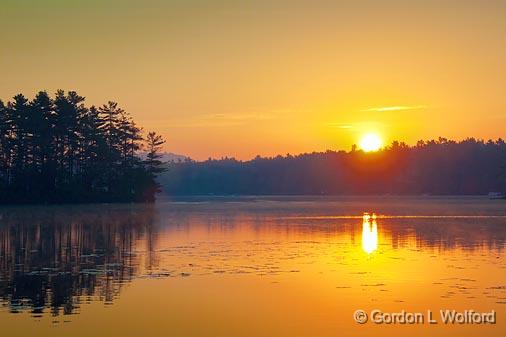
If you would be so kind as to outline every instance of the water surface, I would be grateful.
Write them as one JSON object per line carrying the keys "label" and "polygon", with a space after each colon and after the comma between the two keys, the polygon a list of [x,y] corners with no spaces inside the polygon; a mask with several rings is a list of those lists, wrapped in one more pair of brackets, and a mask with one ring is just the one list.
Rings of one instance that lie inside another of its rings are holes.
{"label": "water surface", "polygon": [[[9,207],[0,208],[0,320],[2,336],[246,336],[420,336],[506,336],[506,266],[504,248],[506,236],[506,205],[505,201],[471,197],[453,198],[330,198],[298,197],[248,198],[196,198],[161,202],[154,205],[108,205]],[[446,309],[486,311],[496,310],[496,325],[395,325],[356,324],[352,318],[356,309],[391,311],[421,311]]]}

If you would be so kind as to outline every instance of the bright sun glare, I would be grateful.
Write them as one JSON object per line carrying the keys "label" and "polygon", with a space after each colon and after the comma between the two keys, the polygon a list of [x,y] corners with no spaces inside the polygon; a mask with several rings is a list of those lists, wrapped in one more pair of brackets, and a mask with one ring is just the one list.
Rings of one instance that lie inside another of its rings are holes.
{"label": "bright sun glare", "polygon": [[362,150],[366,152],[376,151],[380,149],[382,144],[381,138],[376,134],[372,133],[368,133],[363,136],[360,141],[359,145]]}

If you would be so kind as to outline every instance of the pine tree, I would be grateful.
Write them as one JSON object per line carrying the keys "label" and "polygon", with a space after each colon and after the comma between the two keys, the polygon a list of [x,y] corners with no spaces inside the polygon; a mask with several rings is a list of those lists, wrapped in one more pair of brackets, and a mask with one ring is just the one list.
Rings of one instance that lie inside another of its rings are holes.
{"label": "pine tree", "polygon": [[160,191],[160,184],[156,180],[156,176],[161,172],[165,171],[162,161],[160,161],[161,156],[160,153],[162,146],[165,142],[165,141],[161,135],[158,135],[154,132],[149,132],[146,139],[147,149],[147,156],[145,161],[146,169],[150,179],[148,188],[146,189],[147,193],[146,198],[149,201],[154,201],[156,193]]}
{"label": "pine tree", "polygon": [[47,92],[41,91],[35,96],[34,100],[30,103],[31,111],[30,120],[31,118],[31,127],[33,134],[34,175],[37,183],[37,190],[36,195],[40,197],[44,193],[54,194],[55,185],[55,168],[53,164],[54,160],[55,140],[54,136],[55,116],[53,103]]}
{"label": "pine tree", "polygon": [[112,202],[135,201],[153,201],[158,187],[155,181],[156,173],[161,172],[157,152],[164,140],[154,134],[148,135],[148,144],[150,148],[149,160],[143,162],[138,154],[143,141],[142,129],[137,126],[129,114],[118,106],[116,102],[109,102],[98,109],[94,106],[87,108],[84,104],[85,98],[72,91],[66,93],[62,90],[57,90],[54,100],[44,91],[39,92],[31,102],[21,94],[14,97],[12,102],[5,104],[0,100],[0,203],[35,202],[88,202],[97,201]]}

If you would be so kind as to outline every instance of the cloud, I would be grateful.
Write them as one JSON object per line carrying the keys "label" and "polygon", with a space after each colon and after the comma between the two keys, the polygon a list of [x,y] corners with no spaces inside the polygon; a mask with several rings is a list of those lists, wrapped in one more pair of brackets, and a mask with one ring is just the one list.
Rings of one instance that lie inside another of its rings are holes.
{"label": "cloud", "polygon": [[237,121],[260,120],[268,120],[277,117],[271,113],[229,113],[227,114],[221,113],[208,116],[202,118],[209,120],[215,120],[213,119],[219,120],[226,121],[224,120],[231,121]]}
{"label": "cloud", "polygon": [[349,129],[353,128],[353,126],[349,124],[335,123],[328,123],[327,125],[330,127],[340,128],[341,129]]}
{"label": "cloud", "polygon": [[201,128],[230,127],[244,125],[239,121],[236,122],[232,121],[207,121],[191,120],[184,122],[168,122],[167,125],[172,128]]}
{"label": "cloud", "polygon": [[360,111],[367,112],[378,112],[395,111],[414,110],[422,109],[427,107],[424,105],[414,105],[412,106],[391,106],[377,107],[365,109],[364,109]]}
{"label": "cloud", "polygon": [[294,112],[294,110],[286,109],[279,109],[277,110],[266,110],[264,111],[252,110],[245,112],[235,112],[202,114],[194,116],[190,116],[184,119],[180,119],[169,122],[171,127],[192,128],[221,127],[228,127],[245,125],[249,123],[267,121],[283,117]]}

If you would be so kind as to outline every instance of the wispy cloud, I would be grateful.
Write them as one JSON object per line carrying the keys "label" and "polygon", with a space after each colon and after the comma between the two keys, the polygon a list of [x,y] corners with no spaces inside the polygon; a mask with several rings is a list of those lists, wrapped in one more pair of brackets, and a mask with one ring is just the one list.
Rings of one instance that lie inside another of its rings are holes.
{"label": "wispy cloud", "polygon": [[375,107],[361,110],[361,111],[366,112],[378,112],[395,111],[412,110],[416,110],[426,108],[426,106],[425,105],[421,105],[403,106],[399,105],[397,106],[391,106]]}
{"label": "wispy cloud", "polygon": [[343,129],[349,129],[353,128],[353,126],[349,124],[336,123],[330,122],[332,123],[327,123],[328,126],[331,127]]}
{"label": "wispy cloud", "polygon": [[263,111],[259,110],[252,110],[244,112],[234,112],[202,114],[186,118],[186,119],[174,121],[170,123],[171,127],[194,128],[219,127],[228,127],[244,125],[250,123],[267,121],[282,117],[294,111],[295,110],[286,109],[282,110],[267,110]]}
{"label": "wispy cloud", "polygon": [[228,114],[222,113],[218,113],[220,114],[216,114],[208,116],[204,116],[204,119],[211,120],[215,119],[218,120],[238,121],[259,120],[267,120],[276,118],[275,114],[269,113],[226,113]]}
{"label": "wispy cloud", "polygon": [[239,121],[236,122],[232,121],[206,121],[192,120],[187,121],[179,122],[171,122],[166,124],[172,128],[203,128],[230,127],[243,125],[243,123]]}

